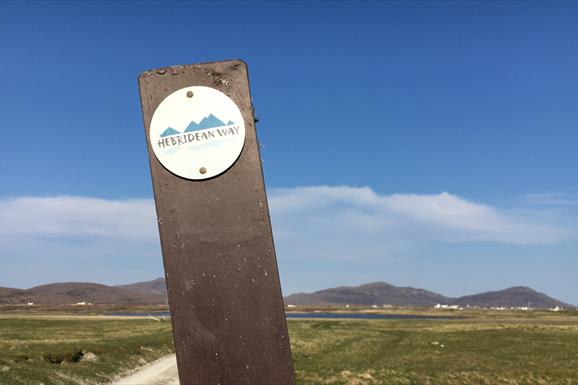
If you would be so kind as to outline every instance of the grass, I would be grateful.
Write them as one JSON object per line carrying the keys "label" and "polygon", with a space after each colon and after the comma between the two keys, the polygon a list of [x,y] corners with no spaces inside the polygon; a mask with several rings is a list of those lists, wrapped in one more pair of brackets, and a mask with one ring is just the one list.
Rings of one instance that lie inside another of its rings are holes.
{"label": "grass", "polygon": [[75,385],[83,383],[102,383],[127,370],[159,358],[173,351],[170,322],[166,321],[158,322],[145,319],[99,319],[95,317],[0,317],[0,385]]}
{"label": "grass", "polygon": [[575,318],[532,318],[528,319],[478,320],[425,321],[407,320],[367,320],[363,321],[329,320],[289,321],[289,326],[298,384],[303,385],[343,385],[400,384],[462,385],[466,384],[483,385],[578,384],[578,324]]}
{"label": "grass", "polygon": [[[578,313],[554,314],[533,312],[501,313],[479,312],[469,314],[470,318],[451,320],[288,320],[298,385],[535,385],[578,385]],[[58,385],[102,383],[121,373],[172,352],[170,322],[135,319],[102,318],[86,316],[40,316],[16,314],[0,316],[0,385]]]}

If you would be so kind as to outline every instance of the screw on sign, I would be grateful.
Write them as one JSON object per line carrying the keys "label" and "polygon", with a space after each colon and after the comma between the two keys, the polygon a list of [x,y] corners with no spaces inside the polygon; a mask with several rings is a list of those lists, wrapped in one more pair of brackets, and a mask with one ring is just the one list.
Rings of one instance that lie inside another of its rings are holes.
{"label": "screw on sign", "polygon": [[294,385],[295,381],[268,209],[254,122],[246,65],[241,61],[229,61],[169,67],[145,72],[139,77],[141,100],[172,320],[180,381],[182,385]]}

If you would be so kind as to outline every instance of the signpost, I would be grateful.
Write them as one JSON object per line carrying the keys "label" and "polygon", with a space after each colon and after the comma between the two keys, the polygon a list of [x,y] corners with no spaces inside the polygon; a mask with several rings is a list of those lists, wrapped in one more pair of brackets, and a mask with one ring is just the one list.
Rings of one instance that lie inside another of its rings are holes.
{"label": "signpost", "polygon": [[179,374],[181,385],[294,385],[295,381],[275,254],[252,108],[246,63],[237,60],[202,64],[176,66],[143,72],[139,78],[139,85],[171,313]]}

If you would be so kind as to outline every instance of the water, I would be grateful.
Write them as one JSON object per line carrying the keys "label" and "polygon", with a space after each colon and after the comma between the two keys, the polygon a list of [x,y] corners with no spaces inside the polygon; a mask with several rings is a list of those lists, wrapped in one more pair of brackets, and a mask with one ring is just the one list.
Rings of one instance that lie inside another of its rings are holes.
{"label": "water", "polygon": [[430,320],[441,319],[439,320],[456,319],[463,317],[441,316],[413,315],[411,314],[385,314],[351,313],[289,313],[285,315],[290,319],[407,319]]}
{"label": "water", "polygon": [[[446,316],[432,316],[422,315],[400,314],[378,314],[356,313],[289,313],[285,315],[289,319],[406,319],[429,320],[442,320],[459,319],[464,317]],[[139,317],[148,317],[148,316],[157,318],[162,317],[170,317],[170,312],[159,312],[157,313],[113,313],[109,315],[114,316]]]}
{"label": "water", "polygon": [[146,313],[132,313],[124,312],[107,314],[105,315],[112,316],[133,317],[156,317],[154,318],[170,317],[170,312],[166,311],[167,312]]}

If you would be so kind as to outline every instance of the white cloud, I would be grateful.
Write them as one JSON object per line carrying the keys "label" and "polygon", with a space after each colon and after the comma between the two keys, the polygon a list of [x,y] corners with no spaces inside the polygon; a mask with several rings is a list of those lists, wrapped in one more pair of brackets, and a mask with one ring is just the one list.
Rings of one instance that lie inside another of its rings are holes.
{"label": "white cloud", "polygon": [[[386,237],[391,232],[409,239],[449,242],[484,241],[517,244],[543,244],[560,242],[576,235],[547,211],[502,209],[474,202],[446,193],[431,195],[402,194],[380,195],[367,187],[331,186],[314,186],[270,190],[269,201],[278,234],[302,236],[303,225],[317,226],[317,232],[322,233],[328,230],[350,235],[371,234],[380,234]],[[149,199],[111,200],[95,198],[61,196],[57,197],[28,197],[0,200],[0,238],[5,242],[15,236],[38,237],[77,237],[129,241],[155,240],[158,236],[153,201]]]}
{"label": "white cloud", "polygon": [[110,200],[94,198],[63,196],[58,197],[28,197],[0,200],[0,236],[6,240],[10,237],[24,235],[28,237],[41,236],[78,236],[98,239],[101,238],[131,240],[135,241],[154,238],[157,232],[154,211],[154,205],[152,200],[146,199],[120,200]]}
{"label": "white cloud", "polygon": [[124,283],[148,279],[162,275],[162,263],[153,200],[147,199],[113,200],[67,196],[51,197],[26,197],[0,200],[0,286],[27,287],[48,282],[61,281],[87,281],[107,283]]}
{"label": "white cloud", "polygon": [[565,226],[548,212],[496,208],[491,206],[468,201],[457,196],[446,193],[431,195],[404,194],[382,195],[376,193],[368,187],[328,186],[318,186],[287,189],[271,189],[270,204],[277,228],[282,234],[290,233],[292,228],[300,231],[309,224],[326,225],[333,229],[338,240],[340,236],[356,236],[362,233],[373,233],[384,239],[394,238],[397,243],[402,239],[407,243],[428,241],[437,242],[457,242],[480,241],[514,244],[545,244],[561,242],[574,236],[573,231]]}
{"label": "white cloud", "polygon": [[[443,243],[488,242],[519,245],[554,244],[575,239],[575,223],[568,224],[551,211],[502,209],[469,201],[447,193],[432,195],[400,194],[386,195],[378,194],[368,187],[328,186],[270,189],[269,199],[277,249],[282,265],[294,258],[305,258],[309,261],[328,259],[351,260],[400,260],[412,255],[428,253],[428,246]],[[143,279],[162,274],[158,233],[153,201],[148,199],[113,200],[68,196],[52,197],[28,197],[0,200],[0,283],[10,282],[11,271],[24,271],[38,282],[67,279],[102,281],[111,276],[120,281],[132,281],[136,271]],[[297,266],[287,266],[293,271]]]}

